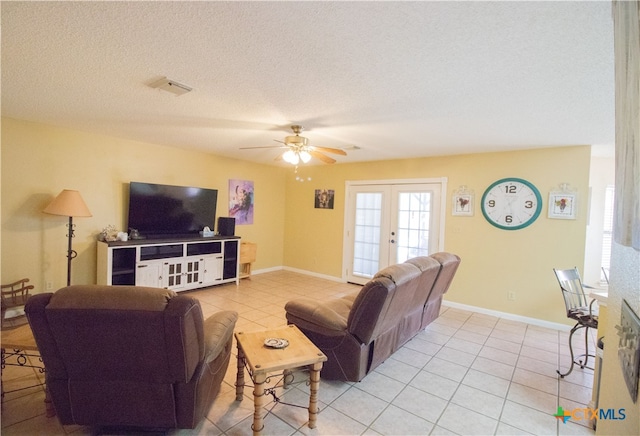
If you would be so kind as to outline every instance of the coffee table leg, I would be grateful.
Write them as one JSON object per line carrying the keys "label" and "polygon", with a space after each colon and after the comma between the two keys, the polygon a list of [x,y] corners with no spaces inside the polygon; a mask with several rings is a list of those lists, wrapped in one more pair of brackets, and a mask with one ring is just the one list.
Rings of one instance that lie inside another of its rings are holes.
{"label": "coffee table leg", "polygon": [[258,373],[253,375],[254,389],[254,416],[252,428],[253,430],[253,435],[256,436],[260,435],[263,429],[263,412],[262,408],[263,400],[265,393],[264,386],[266,379],[266,373]]}
{"label": "coffee table leg", "polygon": [[237,348],[237,368],[236,391],[236,401],[242,401],[244,392],[244,386],[245,382],[244,377],[244,353],[239,345]]}
{"label": "coffee table leg", "polygon": [[309,422],[308,426],[312,429],[316,427],[316,423],[318,410],[318,404],[317,406],[318,398],[317,399],[318,394],[320,377],[320,371],[322,367],[322,363],[317,363],[310,366],[310,388],[309,411]]}

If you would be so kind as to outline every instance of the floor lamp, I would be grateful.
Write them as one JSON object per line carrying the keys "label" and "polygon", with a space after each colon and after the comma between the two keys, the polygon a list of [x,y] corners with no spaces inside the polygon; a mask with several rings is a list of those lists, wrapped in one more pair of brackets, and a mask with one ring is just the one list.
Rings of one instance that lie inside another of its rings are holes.
{"label": "floor lamp", "polygon": [[44,210],[44,212],[53,215],[68,216],[68,229],[67,272],[67,286],[71,285],[71,260],[77,256],[77,252],[72,249],[72,239],[74,236],[74,230],[73,217],[91,217],[92,215],[80,194],[77,190],[68,190],[64,189]]}

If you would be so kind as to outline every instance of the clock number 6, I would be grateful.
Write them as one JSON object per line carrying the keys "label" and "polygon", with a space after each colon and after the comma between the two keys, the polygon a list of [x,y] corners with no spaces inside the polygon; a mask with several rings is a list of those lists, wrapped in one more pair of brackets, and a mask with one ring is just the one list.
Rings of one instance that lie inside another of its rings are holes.
{"label": "clock number 6", "polygon": [[511,223],[513,222],[513,217],[510,215],[506,215],[505,218],[505,222],[510,224]]}

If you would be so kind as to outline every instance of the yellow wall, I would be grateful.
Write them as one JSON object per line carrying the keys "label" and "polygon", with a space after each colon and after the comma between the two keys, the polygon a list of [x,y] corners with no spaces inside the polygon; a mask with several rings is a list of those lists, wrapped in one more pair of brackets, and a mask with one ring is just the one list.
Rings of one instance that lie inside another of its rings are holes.
{"label": "yellow wall", "polygon": [[242,239],[258,243],[258,256],[254,269],[280,267],[283,261],[283,227],[285,198],[283,169],[219,157],[209,154],[126,140],[10,119],[2,119],[2,184],[1,188],[2,220],[2,284],[24,277],[30,277],[38,292],[46,291],[46,282],[52,282],[54,290],[66,284],[67,218],[41,213],[47,204],[63,189],[79,189],[94,217],[73,219],[76,229],[73,248],[79,253],[72,266],[72,284],[96,283],[96,236],[110,223],[123,230],[126,225],[127,182],[134,181],[205,187],[218,189],[218,216],[228,216],[228,179],[254,180],[256,205],[253,225],[237,225],[236,232]]}
{"label": "yellow wall", "polygon": [[[293,169],[259,165],[205,154],[8,119],[3,119],[2,135],[2,282],[30,276],[39,290],[44,291],[46,282],[51,281],[56,289],[66,282],[66,219],[40,212],[62,189],[79,189],[93,214],[93,218],[77,218],[74,245],[79,254],[73,265],[73,283],[95,283],[96,236],[108,223],[123,228],[126,223],[126,183],[132,180],[218,188],[220,192],[218,204],[219,216],[225,216],[228,178],[252,179],[255,183],[255,225],[237,226],[237,232],[243,239],[258,243],[258,258],[253,271],[284,266],[341,278],[345,181],[402,178],[448,178],[445,229],[445,250],[459,254],[463,259],[461,268],[446,298],[451,301],[566,324],[562,302],[551,268],[582,265],[584,255],[590,147],[583,146],[501,153],[491,153],[367,163],[300,167],[297,175],[307,181],[296,181]],[[483,190],[495,180],[510,176],[521,177],[534,183],[542,193],[544,206],[541,215],[532,226],[518,231],[499,230],[485,222],[478,206]],[[547,218],[547,194],[562,182],[569,182],[581,194],[578,220],[552,220]],[[451,194],[459,185],[466,185],[476,193],[476,208],[474,217],[451,217]],[[334,210],[314,209],[314,191],[319,188],[335,189],[336,195]],[[516,301],[507,300],[507,291],[516,291]]]}
{"label": "yellow wall", "polygon": [[[462,263],[452,287],[446,296],[449,301],[556,322],[567,323],[564,307],[552,268],[582,266],[584,260],[589,180],[590,146],[576,146],[535,150],[450,156],[368,163],[305,167],[298,170],[298,176],[304,179],[311,177],[311,181],[299,182],[291,170],[287,178],[287,190],[284,262],[287,266],[342,278],[342,251],[345,181],[379,179],[448,178],[445,227],[445,250],[461,255]],[[514,231],[501,230],[487,224],[478,206],[483,192],[492,182],[505,177],[520,177],[532,182],[542,192],[543,209],[537,221],[525,229]],[[566,182],[579,192],[578,220],[547,219],[549,191],[558,189],[561,182]],[[476,199],[475,215],[471,217],[451,216],[451,195],[462,184],[475,191]],[[335,206],[334,210],[314,209],[314,189],[335,189]],[[516,301],[507,300],[508,291],[516,292]]]}

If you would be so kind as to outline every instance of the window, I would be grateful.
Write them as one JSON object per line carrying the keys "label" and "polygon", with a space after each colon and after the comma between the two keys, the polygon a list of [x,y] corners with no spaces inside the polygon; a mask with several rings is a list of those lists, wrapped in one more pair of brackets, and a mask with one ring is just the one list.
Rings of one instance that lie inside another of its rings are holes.
{"label": "window", "polygon": [[610,265],[611,250],[613,233],[613,221],[614,205],[615,185],[607,185],[605,193],[603,229],[602,249],[601,270],[601,283],[608,283],[608,277]]}

